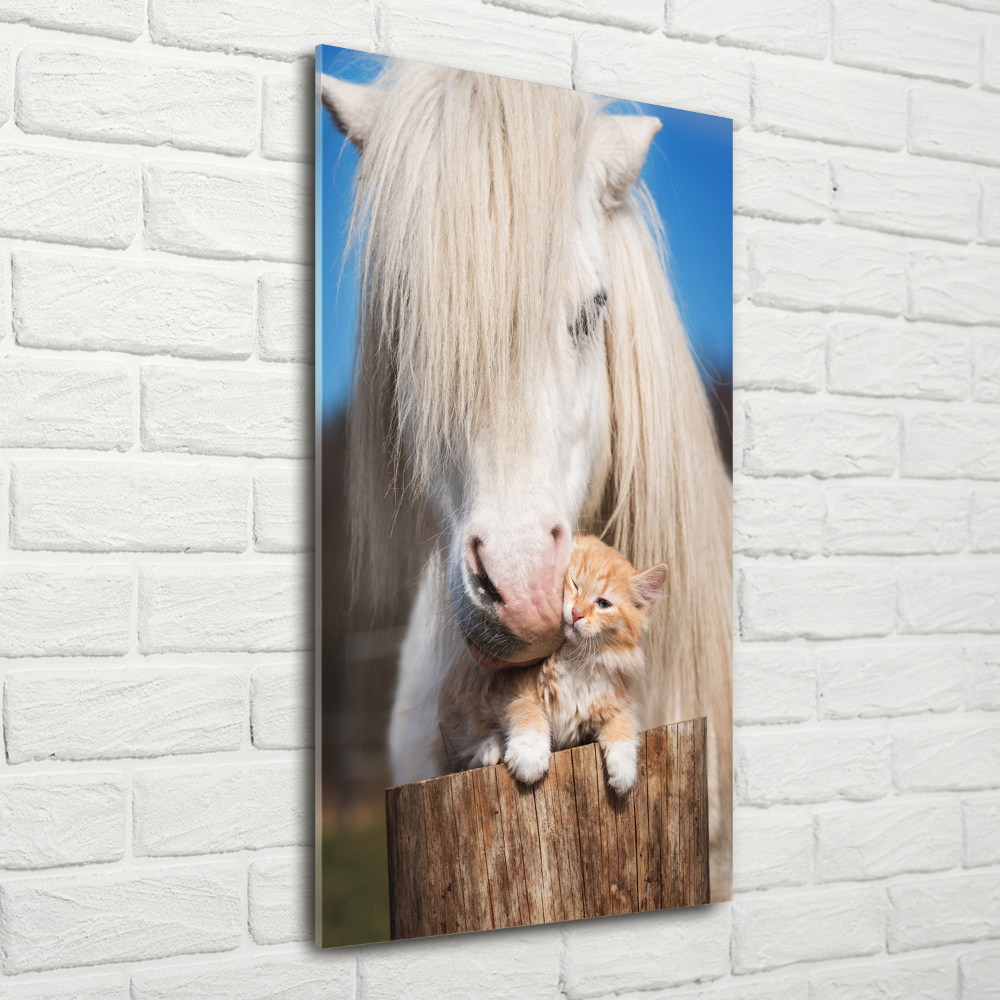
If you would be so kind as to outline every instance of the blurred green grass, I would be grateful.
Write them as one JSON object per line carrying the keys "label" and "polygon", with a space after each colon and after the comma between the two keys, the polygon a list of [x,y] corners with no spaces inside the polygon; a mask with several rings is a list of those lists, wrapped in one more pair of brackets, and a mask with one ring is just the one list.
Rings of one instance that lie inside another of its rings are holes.
{"label": "blurred green grass", "polygon": [[373,809],[347,817],[325,818],[321,852],[321,881],[322,901],[320,946],[324,948],[390,940],[387,845],[384,815],[379,810]]}

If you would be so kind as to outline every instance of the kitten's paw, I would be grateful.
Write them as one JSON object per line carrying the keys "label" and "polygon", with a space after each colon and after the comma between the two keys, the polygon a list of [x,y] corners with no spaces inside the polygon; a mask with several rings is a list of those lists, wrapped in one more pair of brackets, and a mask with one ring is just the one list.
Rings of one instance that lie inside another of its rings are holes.
{"label": "kitten's paw", "polygon": [[526,784],[533,784],[545,775],[549,766],[550,747],[548,734],[533,730],[514,732],[508,740],[504,761],[515,778]]}
{"label": "kitten's paw", "polygon": [[609,782],[614,790],[619,794],[625,794],[633,787],[637,778],[637,743],[628,741],[616,741],[608,745],[605,749],[604,756]]}
{"label": "kitten's paw", "polygon": [[475,768],[497,764],[501,761],[502,749],[500,739],[496,734],[492,734],[479,745],[470,763],[470,768]]}

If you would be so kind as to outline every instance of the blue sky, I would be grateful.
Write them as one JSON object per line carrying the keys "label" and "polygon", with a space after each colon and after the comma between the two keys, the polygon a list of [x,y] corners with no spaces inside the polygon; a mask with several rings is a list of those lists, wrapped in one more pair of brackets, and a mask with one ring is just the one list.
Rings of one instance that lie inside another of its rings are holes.
{"label": "blue sky", "polygon": [[[703,369],[732,377],[732,123],[730,119],[631,102],[615,102],[608,107],[609,112],[655,115],[663,123],[643,167],[642,177],[655,199],[666,229],[674,291],[694,351]],[[350,261],[343,265],[343,252],[352,205],[352,181],[358,158],[353,146],[336,130],[329,115],[318,108],[316,193],[317,219],[317,323],[322,335],[317,342],[317,401],[321,401],[323,416],[327,418],[344,405],[348,398],[356,319],[357,274]],[[317,47],[317,64],[323,72],[356,82],[368,82],[376,76],[384,62],[380,56],[329,46]]]}

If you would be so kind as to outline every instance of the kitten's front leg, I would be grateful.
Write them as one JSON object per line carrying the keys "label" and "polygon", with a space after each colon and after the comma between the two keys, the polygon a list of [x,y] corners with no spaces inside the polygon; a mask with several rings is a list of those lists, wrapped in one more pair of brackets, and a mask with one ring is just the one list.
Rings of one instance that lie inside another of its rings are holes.
{"label": "kitten's front leg", "polygon": [[480,743],[468,766],[474,768],[498,764],[501,758],[502,752],[501,735],[494,731]]}
{"label": "kitten's front leg", "polygon": [[526,784],[533,784],[545,775],[549,766],[551,736],[549,723],[541,706],[533,696],[525,695],[513,702],[507,711],[508,734],[504,760],[514,777]]}
{"label": "kitten's front leg", "polygon": [[619,709],[601,725],[598,735],[598,740],[602,749],[609,782],[614,790],[619,794],[625,794],[634,786],[637,776],[638,724],[634,713],[626,709]]}

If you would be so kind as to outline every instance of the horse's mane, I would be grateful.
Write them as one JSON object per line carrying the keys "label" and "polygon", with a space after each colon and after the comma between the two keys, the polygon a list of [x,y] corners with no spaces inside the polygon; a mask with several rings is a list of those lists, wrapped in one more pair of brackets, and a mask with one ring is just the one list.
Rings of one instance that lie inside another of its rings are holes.
{"label": "horse's mane", "polygon": [[[551,320],[553,278],[564,264],[575,190],[600,102],[583,94],[459,71],[401,64],[391,68],[374,84],[383,92],[362,156],[352,230],[362,261],[359,353],[351,430],[350,487],[356,581],[390,601],[411,581],[427,556],[433,530],[421,504],[446,450],[487,425],[513,449],[538,381],[546,348],[537,341],[559,329]],[[707,713],[720,767],[731,767],[731,492],[717,450],[709,408],[670,292],[655,207],[640,184],[614,212],[606,231],[610,274],[606,327],[612,401],[613,461],[599,509],[590,512],[585,527],[603,534],[640,569],[664,559],[669,563],[668,590],[650,634],[651,679],[646,704],[648,726]]]}

